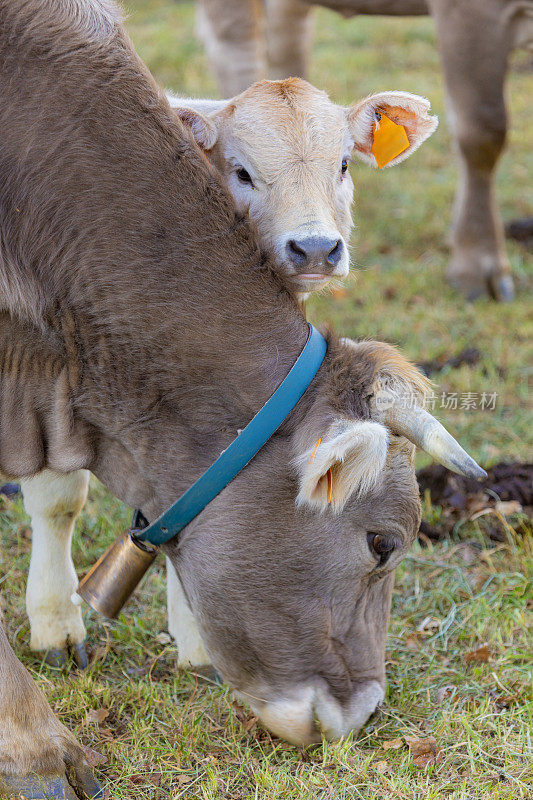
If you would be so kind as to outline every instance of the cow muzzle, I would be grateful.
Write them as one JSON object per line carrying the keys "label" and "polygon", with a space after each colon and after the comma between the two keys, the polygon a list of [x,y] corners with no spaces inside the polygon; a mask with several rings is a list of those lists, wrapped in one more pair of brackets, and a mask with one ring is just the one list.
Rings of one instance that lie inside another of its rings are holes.
{"label": "cow muzzle", "polygon": [[278,254],[287,274],[299,292],[310,292],[323,287],[333,278],[344,278],[349,272],[349,259],[348,250],[342,236],[336,231],[324,231],[305,228],[286,234],[279,243],[277,248]]}
{"label": "cow muzzle", "polygon": [[256,699],[242,692],[242,699],[248,703],[263,725],[272,733],[294,744],[307,745],[320,742],[323,737],[329,740],[335,740],[347,735],[351,732],[357,733],[384,698],[384,691],[378,680],[367,680],[355,685],[349,701],[346,705],[341,705],[331,694],[325,686],[303,686],[286,698],[278,699],[269,702]]}

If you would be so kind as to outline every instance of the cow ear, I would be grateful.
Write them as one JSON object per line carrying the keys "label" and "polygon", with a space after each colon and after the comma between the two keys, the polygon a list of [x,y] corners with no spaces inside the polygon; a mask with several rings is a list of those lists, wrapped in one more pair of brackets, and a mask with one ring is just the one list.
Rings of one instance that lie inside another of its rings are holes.
{"label": "cow ear", "polygon": [[174,111],[184,124],[189,127],[194,138],[198,145],[203,149],[208,151],[212,149],[216,143],[218,136],[218,130],[213,120],[203,113],[194,109],[183,107],[174,107]]}
{"label": "cow ear", "polygon": [[325,436],[320,439],[297,459],[297,466],[299,473],[299,492],[296,501],[298,505],[324,510],[329,507],[335,512],[340,512],[350,497],[355,494],[362,494],[370,490],[376,483],[385,465],[388,447],[388,431],[382,424],[370,421],[356,421],[342,419],[333,423]]}
{"label": "cow ear", "polygon": [[426,98],[404,92],[392,91],[375,94],[353,105],[346,110],[349,130],[354,142],[354,156],[371,165],[380,168],[393,165],[406,159],[434,132],[438,124],[438,118],[429,114],[430,104]]}

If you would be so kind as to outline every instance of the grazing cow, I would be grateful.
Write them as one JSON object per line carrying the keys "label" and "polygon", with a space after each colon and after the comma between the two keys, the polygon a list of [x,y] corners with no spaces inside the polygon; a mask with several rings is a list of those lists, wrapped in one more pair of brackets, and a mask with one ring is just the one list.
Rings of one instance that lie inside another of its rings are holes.
{"label": "grazing cow", "polygon": [[471,298],[487,293],[495,299],[508,300],[514,296],[509,264],[505,254],[503,226],[494,195],[494,171],[505,141],[507,123],[504,94],[505,80],[509,56],[515,47],[533,47],[533,0],[414,0],[242,0],[199,0],[199,29],[223,93],[234,94],[269,73],[277,79],[293,75],[306,76],[311,38],[311,4],[324,5],[347,16],[358,14],[417,15],[431,14],[435,21],[448,97],[450,126],[456,141],[460,167],[460,182],[456,197],[452,229],[452,256],[448,269],[449,281]]}
{"label": "grazing cow", "polygon": [[[62,473],[88,468],[115,494],[153,520],[174,502],[232,441],[286,375],[306,341],[308,326],[289,286],[280,278],[229,194],[136,55],[109,0],[0,0],[0,308],[0,469],[17,478],[46,470]],[[327,356],[306,394],[260,452],[165,551],[177,573],[210,659],[226,681],[249,702],[268,729],[297,743],[337,737],[359,728],[383,697],[385,639],[394,571],[418,531],[419,501],[413,465],[414,443],[453,468],[476,475],[482,471],[421,406],[426,380],[391,347],[383,344],[341,342],[330,334]],[[1,636],[0,651],[0,781],[23,788],[37,774],[56,784],[50,795],[60,798],[59,787],[73,773],[70,747]],[[401,402],[408,391],[415,403]],[[64,504],[55,513],[70,514]]]}
{"label": "grazing cow", "polygon": [[[427,115],[428,101],[407,93],[393,92],[374,95],[346,109],[333,104],[325,94],[300,79],[260,83],[230,101],[187,100],[171,97],[169,101],[217,170],[232,194],[238,211],[255,221],[261,247],[275,255],[274,267],[285,275],[300,298],[325,285],[331,278],[347,275],[353,184],[346,166],[352,155],[372,165],[376,163],[371,151],[373,126],[379,112],[405,125],[410,144],[391,164],[407,158],[437,126],[436,118]],[[45,653],[48,661],[55,665],[68,663],[67,646],[81,667],[86,664],[85,631],[80,608],[70,602],[78,580],[69,552],[75,520],[85,501],[88,483],[87,471],[58,475],[47,471],[22,482],[25,506],[32,519],[33,543],[27,590],[27,609],[30,621],[32,649]],[[169,566],[169,629],[179,643],[180,661],[183,666],[205,660],[205,654],[189,646],[187,605]],[[55,579],[61,563],[62,581]]]}

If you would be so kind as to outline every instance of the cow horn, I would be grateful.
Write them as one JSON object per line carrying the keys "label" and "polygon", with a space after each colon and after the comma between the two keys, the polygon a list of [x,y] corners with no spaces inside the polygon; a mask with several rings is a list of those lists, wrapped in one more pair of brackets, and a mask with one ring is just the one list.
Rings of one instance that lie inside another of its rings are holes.
{"label": "cow horn", "polygon": [[479,479],[486,477],[487,473],[471,458],[441,423],[425,410],[417,406],[408,406],[393,402],[384,412],[384,420],[393,433],[404,436],[439,462],[452,471],[470,478]]}

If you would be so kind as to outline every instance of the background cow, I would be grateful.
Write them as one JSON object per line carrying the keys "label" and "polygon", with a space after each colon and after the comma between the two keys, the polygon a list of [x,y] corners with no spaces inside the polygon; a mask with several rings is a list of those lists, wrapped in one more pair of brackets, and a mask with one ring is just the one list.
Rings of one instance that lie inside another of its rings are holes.
{"label": "background cow", "polygon": [[[16,477],[33,475],[46,468],[60,473],[90,468],[111,491],[152,518],[168,507],[235,437],[286,374],[305,341],[308,327],[291,291],[278,276],[218,178],[135,55],[111,4],[85,0],[59,7],[54,0],[7,0],[0,2],[0,68],[2,150],[0,284],[1,419],[0,469]],[[405,394],[421,403],[428,384],[390,345],[340,342],[330,335],[327,358],[304,399],[250,465],[165,550],[178,572],[212,662],[272,730],[298,743],[339,736],[359,727],[383,696],[385,636],[394,569],[418,531],[419,503],[413,465],[414,442],[449,465],[479,476],[479,468],[433,418],[416,404],[400,402]],[[34,768],[56,783],[53,793],[69,789],[55,762],[47,761],[37,698],[2,639],[0,670],[0,773],[8,784],[16,775],[20,791]],[[63,752],[68,780],[71,759],[59,729],[50,742]]]}
{"label": "background cow", "polygon": [[[346,15],[363,14],[416,15],[431,13],[435,21],[448,97],[450,125],[456,141],[460,167],[460,184],[457,190],[451,235],[452,256],[448,269],[448,279],[471,299],[485,292],[496,299],[507,300],[513,297],[513,285],[505,252],[503,227],[494,195],[494,171],[504,144],[507,126],[504,87],[509,56],[515,47],[533,46],[533,0],[460,0],[451,4],[446,0],[323,0],[322,4]],[[199,0],[199,29],[224,94],[236,93],[265,74],[278,78],[294,75],[306,76],[311,42],[311,3],[303,0]]]}

